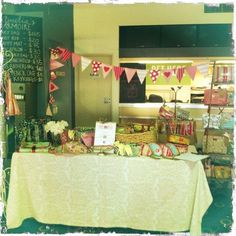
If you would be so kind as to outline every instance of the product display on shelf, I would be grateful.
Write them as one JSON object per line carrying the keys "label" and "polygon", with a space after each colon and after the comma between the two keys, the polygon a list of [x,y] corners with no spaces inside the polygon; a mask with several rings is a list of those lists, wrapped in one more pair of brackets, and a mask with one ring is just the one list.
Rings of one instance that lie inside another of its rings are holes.
{"label": "product display on shelf", "polygon": [[[213,71],[211,84],[211,88],[204,91],[204,104],[208,105],[207,114],[203,114],[202,119],[203,123],[203,127],[205,131],[203,138],[202,147],[203,153],[209,154],[209,158],[204,161],[204,166],[207,177],[213,177],[219,179],[227,179],[233,177],[233,162],[234,156],[232,151],[234,146],[233,137],[234,124],[233,107],[232,108],[233,103],[232,99],[234,90],[231,86],[227,86],[233,83],[234,79],[233,74],[228,72],[228,67],[232,71],[233,66],[222,65],[217,65],[214,61],[213,67]],[[218,107],[219,109],[218,115],[212,112],[212,107]],[[229,108],[226,112],[224,109],[228,107]]]}

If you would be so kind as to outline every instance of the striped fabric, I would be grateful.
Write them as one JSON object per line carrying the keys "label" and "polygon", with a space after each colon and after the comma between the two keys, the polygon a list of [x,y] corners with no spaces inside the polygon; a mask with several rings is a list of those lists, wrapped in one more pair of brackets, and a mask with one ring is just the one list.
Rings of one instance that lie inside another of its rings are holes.
{"label": "striped fabric", "polygon": [[221,83],[226,83],[233,82],[233,66],[231,65],[229,66],[217,66],[216,69],[216,82]]}
{"label": "striped fabric", "polygon": [[181,68],[178,68],[176,72],[176,76],[179,81],[180,83],[183,77],[185,68],[183,67],[179,67]]}
{"label": "striped fabric", "polygon": [[72,54],[69,50],[62,48],[58,48],[59,52],[58,53],[59,57],[62,61],[63,62],[67,61],[72,55]]}

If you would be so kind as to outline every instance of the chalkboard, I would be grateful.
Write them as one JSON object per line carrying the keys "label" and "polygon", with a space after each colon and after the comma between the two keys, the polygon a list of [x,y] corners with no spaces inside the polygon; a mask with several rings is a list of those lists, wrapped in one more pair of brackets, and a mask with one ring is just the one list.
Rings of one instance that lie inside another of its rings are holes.
{"label": "chalkboard", "polygon": [[6,66],[7,68],[11,68],[11,78],[13,82],[41,82],[44,76],[43,51],[42,18],[38,17],[21,16],[11,15],[3,15],[2,24],[2,34],[4,54],[4,64],[10,59],[8,53],[8,49],[13,55],[13,59]]}

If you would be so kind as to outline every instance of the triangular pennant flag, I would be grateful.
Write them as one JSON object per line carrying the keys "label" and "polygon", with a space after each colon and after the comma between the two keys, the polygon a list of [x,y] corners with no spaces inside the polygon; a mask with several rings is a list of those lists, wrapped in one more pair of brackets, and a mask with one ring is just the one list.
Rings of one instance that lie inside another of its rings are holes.
{"label": "triangular pennant flag", "polygon": [[147,70],[137,70],[137,74],[139,78],[140,83],[142,84],[146,76],[147,72]]}
{"label": "triangular pennant flag", "polygon": [[163,71],[163,75],[166,79],[170,79],[172,76],[174,71],[172,69],[168,69]]}
{"label": "triangular pennant flag", "polygon": [[209,66],[208,62],[207,64],[200,64],[196,65],[197,67],[197,68],[204,78],[205,77],[208,75]]}
{"label": "triangular pennant flag", "polygon": [[130,83],[130,82],[132,79],[137,70],[135,69],[125,68],[125,71],[128,83]]}
{"label": "triangular pennant flag", "polygon": [[179,67],[178,69],[177,67],[176,76],[179,81],[180,83],[183,77],[185,68],[183,67]]}
{"label": "triangular pennant flag", "polygon": [[65,62],[70,58],[72,53],[67,49],[58,47],[57,50],[58,48],[59,52],[58,54],[60,59],[64,62]]}
{"label": "triangular pennant flag", "polygon": [[160,70],[149,70],[149,74],[153,82],[154,83],[155,83],[160,74]]}
{"label": "triangular pennant flag", "polygon": [[90,64],[92,60],[88,58],[81,56],[81,66],[83,72]]}
{"label": "triangular pennant flag", "polygon": [[49,103],[52,104],[56,101],[55,100],[53,96],[51,95],[53,94],[50,94]]}
{"label": "triangular pennant flag", "polygon": [[121,75],[124,70],[124,68],[122,67],[117,66],[113,66],[113,70],[115,75],[116,80],[119,80]]}
{"label": "triangular pennant flag", "polygon": [[72,66],[75,67],[79,62],[81,58],[80,56],[74,53],[72,53]]}
{"label": "triangular pennant flag", "polygon": [[57,77],[55,73],[56,72],[51,71],[50,74],[50,80],[55,80]]}
{"label": "triangular pennant flag", "polygon": [[92,66],[93,74],[96,75],[99,71],[101,67],[101,62],[93,60],[92,62]]}
{"label": "triangular pennant flag", "polygon": [[46,115],[48,116],[52,116],[52,112],[50,106],[49,102],[46,110]]}
{"label": "triangular pennant flag", "polygon": [[50,70],[54,70],[64,66],[63,64],[55,60],[50,60]]}
{"label": "triangular pennant flag", "polygon": [[50,60],[54,60],[59,59],[58,52],[59,54],[59,50],[57,49],[50,49]]}
{"label": "triangular pennant flag", "polygon": [[106,78],[106,77],[109,73],[111,71],[112,67],[111,65],[107,65],[102,63],[101,65],[103,74],[103,77]]}
{"label": "triangular pennant flag", "polygon": [[195,66],[190,66],[186,67],[186,70],[189,75],[193,81],[194,79],[197,71],[197,67]]}
{"label": "triangular pennant flag", "polygon": [[49,93],[51,93],[59,89],[59,87],[51,81],[49,83]]}

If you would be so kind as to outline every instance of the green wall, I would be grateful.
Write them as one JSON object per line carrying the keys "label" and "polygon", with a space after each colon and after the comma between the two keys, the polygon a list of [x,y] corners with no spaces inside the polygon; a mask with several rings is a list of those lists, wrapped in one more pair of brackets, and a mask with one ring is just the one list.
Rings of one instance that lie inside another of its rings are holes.
{"label": "green wall", "polygon": [[[43,18],[43,44],[44,64],[45,72],[44,81],[35,84],[31,83],[26,85],[26,92],[30,97],[27,102],[25,114],[27,118],[31,116],[38,118],[45,116],[48,98],[49,65],[49,48],[62,47],[69,49],[70,51],[74,51],[73,28],[73,4],[17,4],[4,3],[2,11],[5,14],[41,17]],[[65,76],[59,77],[55,80],[55,84],[59,86],[59,90],[55,91],[54,95],[58,109],[58,113],[52,118],[67,120],[72,127],[74,123],[74,101],[74,73],[70,63],[67,63],[61,70],[65,72]]]}

